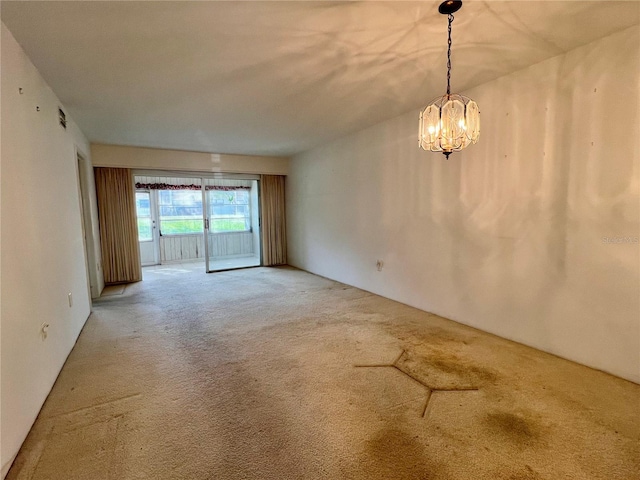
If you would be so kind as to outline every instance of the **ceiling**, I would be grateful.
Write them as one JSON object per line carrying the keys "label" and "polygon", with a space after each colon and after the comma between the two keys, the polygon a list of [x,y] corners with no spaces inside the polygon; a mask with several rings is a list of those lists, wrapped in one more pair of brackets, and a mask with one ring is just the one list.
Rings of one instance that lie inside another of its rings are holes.
{"label": "ceiling", "polygon": [[[439,1],[348,2],[270,1],[247,2],[181,1],[1,1],[1,18],[91,142],[224,153],[288,156],[415,109],[444,93],[446,82],[446,18],[436,12]],[[476,1],[465,1],[453,24],[452,90],[462,91],[551,57],[640,22],[640,1]]]}

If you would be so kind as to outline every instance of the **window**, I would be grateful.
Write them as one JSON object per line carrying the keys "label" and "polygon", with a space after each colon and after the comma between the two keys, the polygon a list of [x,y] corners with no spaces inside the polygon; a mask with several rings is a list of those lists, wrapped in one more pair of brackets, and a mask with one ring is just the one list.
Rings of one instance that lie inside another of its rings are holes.
{"label": "window", "polygon": [[159,211],[160,231],[162,235],[171,235],[198,234],[203,232],[203,221],[202,194],[200,190],[158,190],[158,203]]}
{"label": "window", "polygon": [[249,190],[245,189],[239,189],[237,190],[213,190],[209,191],[209,200],[211,231],[216,233],[235,232],[251,231],[251,216],[249,198],[250,200]]}
{"label": "window", "polygon": [[139,241],[152,241],[152,222],[150,208],[150,195],[149,191],[137,191],[135,196],[136,200],[136,209],[138,233]]}

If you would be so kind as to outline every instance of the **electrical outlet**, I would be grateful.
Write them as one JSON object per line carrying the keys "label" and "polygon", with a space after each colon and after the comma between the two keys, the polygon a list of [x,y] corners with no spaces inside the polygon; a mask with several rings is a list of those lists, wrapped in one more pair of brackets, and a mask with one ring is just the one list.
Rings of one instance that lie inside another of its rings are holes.
{"label": "electrical outlet", "polygon": [[376,267],[378,271],[382,271],[384,264],[383,260],[377,260],[376,265]]}
{"label": "electrical outlet", "polygon": [[69,307],[72,307],[73,304],[72,293],[68,293],[68,299]]}

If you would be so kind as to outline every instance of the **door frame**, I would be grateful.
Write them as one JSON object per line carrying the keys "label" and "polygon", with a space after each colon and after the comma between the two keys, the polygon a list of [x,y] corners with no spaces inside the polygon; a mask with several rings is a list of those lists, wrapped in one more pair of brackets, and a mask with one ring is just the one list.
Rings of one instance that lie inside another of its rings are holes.
{"label": "door frame", "polygon": [[[85,160],[84,156],[76,148],[77,186],[78,185],[80,220],[82,236],[87,290],[89,302],[90,312],[92,308],[92,300],[94,297],[94,290],[98,287],[92,284],[90,270],[90,264],[94,262],[90,261],[91,256],[88,247],[88,235],[92,230],[92,226],[89,206],[89,202],[85,177],[83,173]],[[98,292],[95,297],[99,296]]]}

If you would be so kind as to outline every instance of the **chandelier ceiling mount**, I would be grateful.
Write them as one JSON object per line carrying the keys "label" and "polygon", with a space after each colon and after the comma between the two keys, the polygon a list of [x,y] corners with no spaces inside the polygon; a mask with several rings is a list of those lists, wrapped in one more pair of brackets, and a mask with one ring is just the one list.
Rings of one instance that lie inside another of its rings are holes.
{"label": "chandelier ceiling mount", "polygon": [[447,15],[452,14],[458,11],[462,6],[462,0],[447,0],[440,5],[438,9],[439,13]]}

